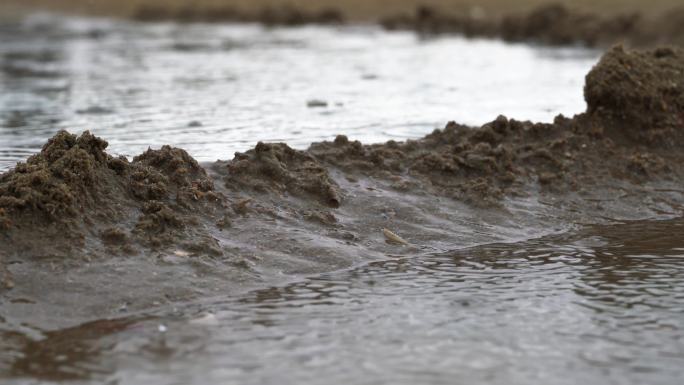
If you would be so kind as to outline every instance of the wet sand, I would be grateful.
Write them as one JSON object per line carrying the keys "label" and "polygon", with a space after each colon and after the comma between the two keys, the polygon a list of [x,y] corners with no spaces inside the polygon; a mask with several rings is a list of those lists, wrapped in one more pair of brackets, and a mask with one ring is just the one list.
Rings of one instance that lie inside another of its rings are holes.
{"label": "wet sand", "polygon": [[[455,12],[444,7],[421,5],[410,12],[401,12],[379,18],[380,25],[390,30],[409,30],[425,35],[451,34],[498,39],[508,41],[563,46],[608,47],[616,43],[621,43],[629,46],[652,47],[663,44],[684,45],[684,6],[673,7],[661,13],[652,14],[639,10],[615,9],[611,14],[583,9],[574,4],[550,3],[540,5],[528,10],[503,11],[497,14],[485,12],[482,8],[473,8],[467,11]],[[293,26],[308,24],[339,24],[350,21],[344,11],[334,7],[311,10],[296,6],[268,7],[249,11],[235,7],[225,6],[207,7],[193,6],[176,10],[152,5],[144,5],[131,14],[134,19],[141,21],[213,22],[255,22],[267,25]]]}
{"label": "wet sand", "polygon": [[661,44],[684,45],[684,7],[674,7],[664,13],[650,16],[642,11],[628,11],[621,9],[611,14],[605,14],[584,10],[571,5],[557,3],[540,6],[529,11],[505,13],[499,18],[475,14],[449,14],[438,8],[426,7],[419,7],[411,14],[400,14],[383,19],[381,23],[385,28],[393,30],[412,30],[424,35],[453,34],[460,34],[470,37],[498,38],[511,42],[520,42],[561,46],[607,47],[618,42],[630,46],[651,47]]}
{"label": "wet sand", "polygon": [[313,2],[307,1],[291,2],[269,1],[246,2],[238,1],[200,1],[188,6],[185,2],[151,1],[104,2],[65,1],[57,3],[35,0],[31,2],[7,2],[0,10],[0,14],[11,19],[23,11],[43,10],[130,18],[141,21],[215,22],[255,22],[270,25],[338,24],[348,22],[377,22],[389,29],[411,30],[428,35],[451,33],[473,37],[500,38],[507,41],[562,45],[580,45],[592,47],[606,47],[619,42],[634,47],[652,47],[662,44],[684,45],[684,9],[679,2],[667,0],[646,3],[633,1],[606,0],[598,2],[536,1],[503,2],[496,0],[475,3],[463,0],[439,1],[363,2],[352,0],[345,2]]}
{"label": "wet sand", "polygon": [[[528,12],[534,8],[551,3],[562,3],[574,6],[587,11],[609,16],[625,12],[640,12],[650,16],[659,14],[682,4],[675,0],[655,0],[647,2],[636,0],[602,0],[598,1],[582,0],[565,1],[551,0],[520,0],[516,1],[498,0],[414,0],[378,1],[346,0],[342,1],[324,0],[294,0],[290,1],[276,0],[197,0],[192,2],[198,9],[219,7],[234,8],[245,12],[254,13],[268,7],[273,8],[284,6],[292,6],[305,12],[315,12],[335,7],[352,21],[375,21],[381,18],[402,13],[411,13],[419,6],[428,6],[444,10],[449,13],[485,12],[485,14],[497,17],[515,12]],[[173,12],[187,8],[187,2],[182,0],[127,0],[121,1],[101,0],[96,2],[84,0],[63,0],[59,1],[41,0],[7,0],[2,3],[5,8],[16,7],[37,8],[102,15],[131,16],[143,6],[162,7]]]}
{"label": "wet sand", "polygon": [[[87,132],[79,136],[62,131],[46,143],[41,152],[0,177],[0,268],[1,290],[41,306],[7,303],[8,323],[19,325],[26,320],[49,329],[218,294],[228,293],[289,280],[305,275],[343,268],[389,256],[417,256],[487,243],[516,241],[563,231],[580,225],[632,219],[664,218],[679,215],[684,201],[682,135],[684,112],[684,51],[667,48],[641,52],[614,47],[587,76],[585,88],[587,111],[571,118],[560,116],[552,123],[521,122],[503,117],[477,128],[451,123],[420,140],[364,145],[340,135],[332,142],[313,143],[307,151],[294,150],[283,144],[260,144],[230,160],[200,165],[182,149],[168,147],[148,151],[130,160],[106,154],[107,142]],[[409,242],[409,246],[388,242],[381,229],[387,228]]]}

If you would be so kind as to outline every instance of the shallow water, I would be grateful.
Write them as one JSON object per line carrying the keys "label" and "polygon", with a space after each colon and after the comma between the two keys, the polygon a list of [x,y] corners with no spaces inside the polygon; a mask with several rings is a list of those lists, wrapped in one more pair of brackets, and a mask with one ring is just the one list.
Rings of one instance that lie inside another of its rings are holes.
{"label": "shallow water", "polygon": [[[489,245],[414,258],[394,257],[235,296],[164,306],[139,314],[50,331],[12,322],[12,314],[0,314],[0,384],[28,384],[61,382],[128,384],[356,384],[477,383],[500,384],[680,384],[684,371],[684,219],[582,228],[575,232],[525,242]],[[112,152],[133,155],[152,145],[173,144],[184,148],[201,161],[231,157],[232,152],[249,149],[258,140],[284,140],[298,148],[343,133],[366,142],[421,136],[451,119],[478,125],[502,113],[521,119],[550,120],[556,114],[583,111],[582,88],[584,76],[596,59],[596,53],[577,49],[549,49],[487,41],[468,41],[456,37],[422,40],[411,34],[387,33],[371,27],[268,29],[255,25],[203,25],[143,24],[42,16],[17,25],[0,26],[0,170],[36,151],[57,129],[90,130],[110,141]],[[31,301],[9,293],[0,300],[31,309]],[[326,100],[326,107],[307,107],[308,100]]]}
{"label": "shallow water", "polygon": [[[585,75],[599,56],[597,52],[578,49],[553,49],[458,38],[421,39],[410,33],[391,33],[367,26],[284,28],[267,28],[257,25],[207,25],[145,24],[37,15],[20,24],[0,26],[0,171],[33,153],[59,128],[74,131],[90,130],[109,141],[111,152],[132,156],[150,147],[170,144],[184,148],[201,161],[232,158],[234,152],[248,150],[258,141],[283,141],[302,149],[314,141],[328,140],[341,133],[366,143],[422,136],[452,120],[468,124],[482,124],[502,114],[521,120],[549,121],[559,113],[570,115],[584,110],[582,90]],[[309,101],[327,102],[326,107],[308,107]]]}
{"label": "shallow water", "polygon": [[421,383],[558,384],[680,384],[684,370],[684,220],[641,222],[590,228],[573,235],[563,235],[515,244],[496,244],[425,257],[390,259],[313,277],[281,287],[273,287],[230,298],[223,298],[118,320],[98,321],[66,330],[3,334],[5,348],[0,355],[0,368],[5,368],[5,384],[26,384],[38,380],[81,380],[87,383],[150,384],[227,383],[252,384],[410,384]]}

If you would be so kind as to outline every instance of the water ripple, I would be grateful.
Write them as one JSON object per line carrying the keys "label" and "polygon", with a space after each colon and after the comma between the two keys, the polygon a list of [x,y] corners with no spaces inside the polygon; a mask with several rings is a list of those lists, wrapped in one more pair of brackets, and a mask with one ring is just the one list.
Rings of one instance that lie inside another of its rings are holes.
{"label": "water ripple", "polygon": [[[110,141],[111,152],[131,155],[166,143],[184,148],[201,161],[231,158],[234,152],[247,150],[258,141],[285,141],[298,148],[305,148],[313,141],[328,140],[341,133],[365,142],[421,137],[451,120],[472,124],[485,123],[502,113],[520,119],[550,121],[557,113],[572,114],[584,110],[582,87],[584,76],[598,57],[593,51],[535,48],[492,41],[454,38],[422,40],[409,33],[386,32],[370,27],[344,27],[264,28],[254,25],[140,24],[117,21],[46,16],[0,28],[0,150],[5,154],[0,161],[1,171],[26,158],[26,153],[10,150],[20,143],[35,151],[59,129],[90,130]],[[307,101],[317,99],[327,102],[327,108],[307,108]],[[191,121],[201,122],[201,126],[189,127]],[[88,113],[107,110],[112,114]]]}

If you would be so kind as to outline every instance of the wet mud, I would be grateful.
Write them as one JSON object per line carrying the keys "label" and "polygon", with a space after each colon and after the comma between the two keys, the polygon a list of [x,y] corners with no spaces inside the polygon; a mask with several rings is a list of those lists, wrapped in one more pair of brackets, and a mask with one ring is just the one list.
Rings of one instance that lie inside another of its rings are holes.
{"label": "wet mud", "polygon": [[[189,225],[199,213],[210,213],[213,206],[219,204],[221,198],[212,192],[212,181],[208,179],[203,168],[183,150],[166,146],[159,150],[149,150],[131,161],[106,154],[107,142],[87,132],[78,136],[61,131],[48,141],[40,152],[1,177],[0,202],[3,212],[4,239],[12,254],[58,255],[82,248],[92,241],[87,235],[95,236],[101,239],[102,250],[116,248],[135,253],[134,244],[157,246],[172,239],[176,242],[181,239],[202,239],[201,235],[193,233]],[[132,226],[126,234],[116,226],[127,222]],[[112,226],[98,228],[98,223]]]}
{"label": "wet mud", "polygon": [[386,28],[392,30],[412,30],[425,35],[452,33],[473,37],[500,38],[510,42],[523,42],[562,46],[569,45],[578,45],[590,47],[607,47],[616,43],[620,43],[637,47],[653,47],[660,44],[684,45],[684,8],[676,8],[655,16],[635,12],[606,15],[578,9],[560,3],[543,5],[526,13],[511,13],[495,17],[477,13],[451,15],[441,10],[427,6],[418,7],[413,14],[396,15],[382,19],[381,24]]}
{"label": "wet mud", "polygon": [[[451,250],[483,243],[514,241],[566,230],[579,225],[633,219],[660,218],[681,215],[684,198],[684,156],[680,149],[684,142],[684,50],[664,48],[648,51],[630,51],[618,45],[607,52],[586,78],[585,93],[587,111],[573,117],[558,116],[552,123],[522,122],[502,116],[480,127],[469,127],[453,122],[419,140],[366,145],[341,135],[330,142],[313,143],[307,150],[297,150],[281,143],[260,143],[250,151],[235,154],[234,159],[201,165],[182,149],[167,146],[146,152],[130,160],[106,153],[107,142],[87,132],[77,136],[61,130],[37,154],[0,176],[0,288],[8,296],[27,299],[41,309],[22,301],[3,304],[17,326],[29,318],[36,324],[55,328],[55,318],[66,325],[237,290],[317,272],[334,270],[391,255],[409,256]],[[384,228],[409,243],[386,242]]]}

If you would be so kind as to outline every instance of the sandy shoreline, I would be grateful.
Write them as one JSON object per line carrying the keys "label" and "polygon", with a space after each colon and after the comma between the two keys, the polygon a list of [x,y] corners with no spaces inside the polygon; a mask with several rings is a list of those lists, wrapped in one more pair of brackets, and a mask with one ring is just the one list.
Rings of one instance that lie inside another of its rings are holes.
{"label": "sandy shoreline", "polygon": [[[313,143],[307,151],[293,150],[284,144],[260,144],[228,161],[200,165],[182,149],[167,147],[148,151],[130,160],[106,154],[107,142],[88,133],[78,136],[61,131],[46,144],[41,152],[0,177],[0,290],[29,300],[35,305],[3,304],[18,325],[28,319],[45,327],[54,324],[55,313],[64,325],[121,314],[120,303],[126,303],[126,313],[222,292],[228,293],[303,275],[340,269],[389,256],[418,256],[495,242],[512,242],[562,232],[579,225],[625,220],[664,218],[680,215],[684,204],[684,165],[682,123],[684,116],[684,51],[664,48],[646,52],[631,52],[619,47],[610,50],[588,75],[585,88],[587,111],[572,118],[559,116],[550,124],[522,122],[502,117],[477,129],[452,123],[420,140],[364,145],[339,135],[334,142]],[[387,243],[382,228],[389,229],[408,241],[410,246]]]}
{"label": "sandy shoreline", "polygon": [[[338,9],[352,21],[376,21],[380,18],[402,13],[411,13],[419,6],[424,5],[441,9],[449,13],[465,14],[474,11],[483,12],[487,15],[497,17],[505,13],[520,12],[527,12],[538,6],[551,3],[562,3],[584,10],[606,15],[613,15],[626,12],[640,12],[650,16],[657,15],[682,4],[675,0],[655,0],[647,2],[636,0],[602,0],[598,1],[582,0],[524,0],[518,1],[496,0],[399,0],[393,1],[327,0],[197,0],[191,3],[198,8],[223,6],[229,6],[245,11],[256,11],[268,7],[293,6],[302,10],[312,12],[330,8]],[[181,0],[126,0],[122,1],[102,0],[97,1],[77,0],[63,0],[59,1],[45,0],[5,0],[2,5],[3,9],[43,9],[99,15],[130,16],[143,6],[161,6],[167,9],[176,10],[187,7],[188,2]]]}
{"label": "sandy shoreline", "polygon": [[216,23],[229,22],[260,23],[269,26],[294,26],[310,24],[329,25],[362,22],[377,23],[389,30],[409,30],[423,35],[454,34],[485,38],[502,39],[506,41],[559,46],[581,46],[606,48],[618,42],[633,47],[647,48],[665,44],[684,46],[684,6],[670,2],[651,4],[647,7],[637,7],[630,3],[608,6],[611,2],[605,1],[590,7],[575,3],[553,1],[541,2],[531,1],[519,3],[512,7],[494,2],[486,2],[474,6],[467,2],[419,3],[404,2],[373,8],[373,3],[358,4],[354,2],[336,4],[304,2],[289,3],[253,2],[246,4],[239,2],[196,2],[186,6],[176,3],[137,2],[133,1],[113,4],[108,2],[95,3],[74,1],[54,4],[37,1],[28,4],[8,3],[0,11],[5,18],[16,19],[20,13],[38,9],[79,14],[125,17],[144,22],[174,21],[183,23],[204,22]]}
{"label": "sandy shoreline", "polygon": [[[256,143],[252,149],[221,161],[200,164],[181,148],[167,146],[142,153],[132,159],[109,155],[105,138],[62,131],[46,142],[41,151],[0,176],[0,352],[0,379],[48,381],[76,365],[105,362],[96,347],[114,340],[131,341],[119,333],[131,327],[145,339],[141,327],[163,336],[161,320],[202,322],[207,303],[222,303],[245,292],[269,288],[328,272],[403,260],[428,261],[446,253],[455,260],[471,254],[505,263],[506,256],[493,251],[509,243],[526,252],[536,244],[557,244],[615,237],[621,250],[639,230],[657,239],[637,250],[652,252],[650,246],[675,247],[679,227],[659,226],[672,217],[680,224],[684,207],[684,50],[669,48],[635,51],[618,46],[609,50],[586,77],[584,92],[587,109],[572,117],[559,116],[551,123],[520,121],[503,116],[476,128],[452,122],[420,139],[367,145],[340,135],[334,141],[312,143],[307,150],[296,150],[283,143]],[[580,2],[601,17],[569,35],[561,28],[529,34],[524,21],[509,40],[555,44],[588,43],[586,31],[603,31],[593,42],[601,47],[624,35],[602,27],[632,8],[653,15],[678,2]],[[129,17],[142,1],[94,2],[37,0],[27,2],[54,10]],[[402,13],[413,15],[415,2],[399,1],[385,8],[380,2],[342,2],[351,21],[373,21]],[[466,33],[463,19],[409,18],[396,28],[426,33]],[[528,11],[539,2],[529,1],[521,8],[499,0],[481,2],[500,13]],[[595,274],[605,274],[605,282],[615,283],[609,264],[593,254],[585,259],[600,264]],[[313,21],[330,2],[298,2]],[[639,282],[650,283],[641,273],[659,271],[623,262]],[[627,231],[617,224],[637,220],[660,220],[655,224]],[[23,12],[10,1],[0,5],[0,15],[11,18]],[[501,31],[488,24],[475,36],[506,37]],[[459,15],[463,1],[435,1],[438,7],[448,3]],[[646,35],[645,47],[661,41],[663,35]],[[395,233],[408,244],[392,241],[383,228]],[[249,2],[258,13],[266,1]],[[607,4],[630,3],[617,10]],[[575,13],[565,23],[574,26]]]}

